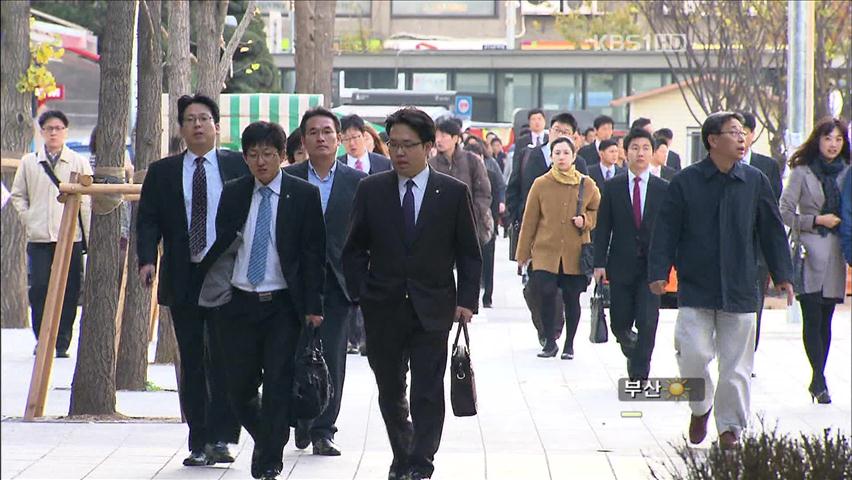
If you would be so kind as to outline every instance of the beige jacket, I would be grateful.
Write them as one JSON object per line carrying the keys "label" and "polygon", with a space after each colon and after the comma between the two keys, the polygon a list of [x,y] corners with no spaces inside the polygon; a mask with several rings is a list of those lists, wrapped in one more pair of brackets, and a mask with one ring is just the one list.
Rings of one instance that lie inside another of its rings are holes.
{"label": "beige jacket", "polygon": [[532,259],[532,269],[546,271],[557,274],[561,262],[565,275],[580,275],[580,252],[583,244],[591,243],[590,232],[595,227],[601,195],[594,181],[589,176],[581,175],[584,186],[583,206],[580,213],[586,218],[583,230],[578,230],[571,219],[576,215],[579,185],[560,184],[548,173],[539,177],[534,181],[528,197],[521,226],[516,254],[517,261],[522,263]]}
{"label": "beige jacket", "polygon": [[[25,155],[16,173],[11,191],[13,204],[18,211],[22,222],[26,226],[28,242],[35,243],[57,242],[64,205],[57,201],[59,192],[40,164],[42,160],[47,160],[43,148],[38,151]],[[89,161],[65,145],[54,171],[61,183],[70,181],[71,172],[92,175],[92,171]],[[91,214],[91,197],[83,195],[81,210],[83,225],[88,240]],[[80,241],[82,237],[78,225],[75,241]]]}

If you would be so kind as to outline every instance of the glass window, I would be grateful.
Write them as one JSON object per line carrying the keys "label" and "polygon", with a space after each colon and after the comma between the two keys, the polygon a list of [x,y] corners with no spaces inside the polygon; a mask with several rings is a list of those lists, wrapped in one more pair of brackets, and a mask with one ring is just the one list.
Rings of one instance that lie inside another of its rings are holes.
{"label": "glass window", "polygon": [[498,113],[501,121],[513,122],[514,110],[519,109],[536,107],[539,105],[537,88],[538,80],[538,74],[530,73],[509,72],[498,75],[497,80]]}
{"label": "glass window", "polygon": [[391,5],[392,16],[398,16],[457,17],[465,17],[469,16],[484,17],[491,17],[496,16],[496,0],[446,0],[424,1],[400,0],[392,0]]}
{"label": "glass window", "polygon": [[494,86],[493,75],[489,73],[460,73],[455,74],[455,90],[457,91],[475,93],[485,93],[489,94],[494,93]]}
{"label": "glass window", "polygon": [[632,73],[630,77],[631,82],[630,89],[630,95],[644,92],[667,85],[669,82],[666,81],[669,74],[659,73]]}
{"label": "glass window", "polygon": [[365,89],[369,88],[369,71],[351,71],[345,71],[344,78],[344,88],[350,89],[354,88],[361,89]]}
{"label": "glass window", "polygon": [[336,16],[353,16],[357,17],[364,16],[370,16],[371,12],[371,0],[337,0],[336,5]]}
{"label": "glass window", "polygon": [[295,78],[296,74],[295,70],[289,70],[281,69],[280,71],[281,75],[280,76],[282,84],[282,93],[295,93]]}
{"label": "glass window", "polygon": [[626,96],[626,74],[604,73],[598,74],[587,74],[586,81],[586,109],[601,114],[605,114],[610,116],[617,122],[626,122],[627,114],[627,109],[626,105],[615,107],[609,106],[612,100]]}
{"label": "glass window", "polygon": [[581,108],[582,82],[580,74],[558,73],[544,73],[542,76],[542,108],[549,110],[572,110]]}
{"label": "glass window", "polygon": [[415,91],[428,92],[447,91],[447,73],[413,73],[413,80],[412,89]]}
{"label": "glass window", "polygon": [[393,70],[375,70],[371,72],[370,79],[370,88],[386,88],[393,89],[397,87],[397,77]]}

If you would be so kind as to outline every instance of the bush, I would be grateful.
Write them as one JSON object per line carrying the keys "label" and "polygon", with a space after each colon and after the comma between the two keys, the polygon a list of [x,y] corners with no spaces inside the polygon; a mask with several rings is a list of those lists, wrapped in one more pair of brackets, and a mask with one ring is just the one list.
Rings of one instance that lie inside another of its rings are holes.
{"label": "bush", "polygon": [[670,444],[675,450],[679,461],[670,457],[655,468],[649,463],[650,475],[656,480],[668,479],[685,480],[837,480],[852,479],[852,448],[849,437],[836,430],[832,435],[831,429],[825,429],[822,435],[812,434],[801,434],[798,438],[777,432],[777,425],[772,431],[766,431],[761,420],[761,432],[747,433],[740,439],[740,449],[729,451],[721,450],[715,442],[708,450],[691,448],[684,437],[679,445]]}

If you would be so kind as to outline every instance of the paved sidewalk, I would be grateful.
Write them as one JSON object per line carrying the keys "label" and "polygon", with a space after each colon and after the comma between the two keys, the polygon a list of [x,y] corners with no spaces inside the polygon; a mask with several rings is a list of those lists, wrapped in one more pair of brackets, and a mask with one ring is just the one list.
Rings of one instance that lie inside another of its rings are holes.
{"label": "paved sidewalk", "polygon": [[[614,341],[599,346],[588,343],[589,313],[585,309],[575,344],[576,359],[569,361],[536,358],[539,347],[524,305],[514,267],[505,257],[507,243],[499,239],[494,309],[484,310],[471,324],[472,352],[477,384],[480,415],[468,418],[454,418],[448,403],[442,444],[436,458],[435,480],[513,479],[649,479],[647,463],[658,464],[686,432],[690,410],[682,403],[619,403],[616,392],[617,379],[626,374],[623,357]],[[34,343],[30,330],[2,330],[2,446],[2,478],[97,479],[134,478],[247,479],[253,440],[243,431],[236,463],[226,466],[186,468],[180,463],[186,455],[186,426],[178,423],[179,409],[172,365],[150,365],[148,379],[165,390],[156,392],[118,392],[118,411],[131,417],[172,417],[155,423],[141,420],[123,423],[69,423],[57,418],[67,414],[76,353],[72,348],[70,359],[56,359],[46,412],[51,419],[31,423],[21,422],[32,368]],[[832,345],[826,374],[834,402],[830,405],[812,405],[806,389],[811,375],[801,341],[801,325],[788,324],[783,310],[765,311],[753,393],[753,417],[762,416],[770,428],[777,423],[781,432],[819,432],[828,427],[850,431],[852,418],[852,336],[848,303],[834,315]],[[336,442],[344,449],[341,458],[316,457],[287,444],[283,479],[384,479],[392,456],[378,409],[373,376],[364,357],[350,355]],[[651,374],[658,377],[678,376],[672,341],[676,310],[662,310]],[[642,418],[622,418],[621,411],[642,411]],[[698,448],[707,448],[716,435],[712,421],[708,440]]]}

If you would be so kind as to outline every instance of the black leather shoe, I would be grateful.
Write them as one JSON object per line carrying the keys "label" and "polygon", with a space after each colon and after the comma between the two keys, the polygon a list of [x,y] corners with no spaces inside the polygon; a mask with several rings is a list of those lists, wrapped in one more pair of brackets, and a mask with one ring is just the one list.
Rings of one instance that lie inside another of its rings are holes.
{"label": "black leather shoe", "polygon": [[260,477],[261,479],[262,480],[275,480],[277,479],[279,474],[281,473],[279,469],[275,468],[271,468],[265,470]]}
{"label": "black leather shoe", "polygon": [[213,463],[232,463],[236,460],[229,450],[228,444],[225,442],[217,442],[214,444],[207,444],[205,447],[205,452],[209,460],[213,461]]}
{"label": "black leather shoe", "polygon": [[560,357],[563,360],[570,360],[574,358],[574,354],[573,347],[567,347],[567,346],[563,348],[563,352]]}
{"label": "black leather shoe", "polygon": [[347,354],[358,354],[359,352],[359,350],[357,346],[353,344],[349,343],[347,347]]}
{"label": "black leather shoe", "polygon": [[431,479],[431,475],[428,475],[415,470],[411,470],[404,476],[405,480],[418,480]]}
{"label": "black leather shoe", "polygon": [[262,473],[260,466],[260,462],[262,455],[262,450],[256,442],[252,453],[251,464],[251,474],[253,478],[257,479],[261,477]]}
{"label": "black leather shoe", "polygon": [[341,452],[340,448],[330,439],[326,438],[320,438],[313,441],[313,454],[323,456],[340,456]]}
{"label": "black leather shoe", "polygon": [[67,351],[68,350],[56,350],[56,358],[69,358],[70,356]]}
{"label": "black leather shoe", "polygon": [[215,464],[206,454],[203,450],[195,450],[190,453],[190,455],[183,460],[183,466],[205,466]]}
{"label": "black leather shoe", "polygon": [[540,358],[546,358],[555,357],[558,352],[558,348],[557,344],[553,341],[548,341],[541,352],[536,355]]}
{"label": "black leather shoe", "polygon": [[365,342],[359,345],[359,352],[362,357],[366,357],[367,355],[367,347]]}
{"label": "black leather shoe", "polygon": [[296,425],[295,430],[295,445],[297,449],[304,449],[308,447],[311,443],[308,424],[306,422],[299,420]]}

